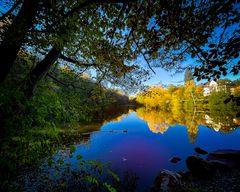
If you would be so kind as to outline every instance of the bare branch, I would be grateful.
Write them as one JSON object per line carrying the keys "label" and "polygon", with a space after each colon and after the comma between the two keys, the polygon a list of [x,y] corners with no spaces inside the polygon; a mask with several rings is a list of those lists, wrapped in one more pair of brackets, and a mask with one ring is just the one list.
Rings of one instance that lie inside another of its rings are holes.
{"label": "bare branch", "polygon": [[63,55],[62,53],[59,57],[59,58],[71,63],[76,64],[80,66],[86,67],[97,66],[95,63],[91,64],[83,63],[74,59],[68,57]]}
{"label": "bare branch", "polygon": [[47,77],[51,78],[52,79],[58,83],[63,86],[69,86],[67,84],[61,81],[52,75],[53,74],[47,73]]}
{"label": "bare branch", "polygon": [[229,14],[227,13],[226,21],[224,27],[223,31],[220,37],[217,49],[217,51],[221,43],[223,37],[228,26],[228,24]]}
{"label": "bare branch", "polygon": [[156,74],[156,73],[150,65],[150,64],[144,53],[143,53],[141,49],[140,52],[144,58],[148,66],[153,73]]}
{"label": "bare branch", "polygon": [[203,58],[203,59],[197,54],[197,56],[198,56],[200,60],[201,60],[205,59],[204,60],[209,63],[210,61],[205,55],[202,49],[196,45],[192,42],[187,39],[184,39],[186,42],[190,44],[190,46],[191,46],[197,50],[201,55]]}
{"label": "bare branch", "polygon": [[[156,74],[156,73],[151,66],[149,61],[148,60],[146,56],[143,52],[139,46],[137,41],[135,40],[137,39],[134,39],[135,45],[136,43],[137,48],[141,54],[144,58],[150,70],[155,74]],[[133,37],[134,37],[134,36],[133,35]]]}

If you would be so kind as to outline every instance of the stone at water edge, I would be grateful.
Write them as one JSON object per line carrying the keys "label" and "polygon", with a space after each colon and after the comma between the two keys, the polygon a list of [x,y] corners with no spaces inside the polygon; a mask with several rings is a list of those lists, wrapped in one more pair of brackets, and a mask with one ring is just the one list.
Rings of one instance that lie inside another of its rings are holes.
{"label": "stone at water edge", "polygon": [[199,147],[195,147],[194,150],[196,152],[200,154],[204,155],[208,154],[208,152],[204,150]]}
{"label": "stone at water edge", "polygon": [[206,178],[210,177],[214,175],[216,170],[215,171],[215,167],[208,161],[202,158],[195,156],[189,156],[186,160],[186,165],[189,170],[193,175],[197,177]]}
{"label": "stone at water edge", "polygon": [[207,159],[207,160],[212,161],[220,161],[227,164],[229,167],[236,168],[240,168],[240,150],[217,150],[208,154]]}
{"label": "stone at water edge", "polygon": [[181,180],[182,176],[180,174],[167,170],[163,169],[160,173],[156,178],[154,182],[154,184],[151,190],[151,191],[155,192],[156,191],[169,191],[172,187],[175,188],[177,186],[181,186],[182,184]]}
{"label": "stone at water edge", "polygon": [[176,164],[177,163],[182,160],[180,159],[182,158],[175,156],[177,157],[173,157],[169,159],[169,162]]}
{"label": "stone at water edge", "polygon": [[231,170],[231,166],[230,166],[226,163],[221,161],[215,160],[210,160],[209,162],[213,165],[216,170],[223,171],[227,171]]}

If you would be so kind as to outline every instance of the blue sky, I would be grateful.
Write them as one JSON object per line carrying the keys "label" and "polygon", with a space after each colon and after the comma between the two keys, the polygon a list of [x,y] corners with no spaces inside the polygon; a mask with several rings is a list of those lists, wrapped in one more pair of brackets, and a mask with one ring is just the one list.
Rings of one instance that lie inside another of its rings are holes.
{"label": "blue sky", "polygon": [[[167,84],[180,85],[180,84],[183,85],[184,83],[184,72],[182,73],[175,73],[174,71],[170,72],[165,70],[161,68],[154,68],[155,74],[152,73],[152,77],[147,81],[143,84],[150,85],[154,85],[158,84],[169,85]],[[226,77],[222,76],[221,79],[229,79],[233,81],[234,80],[240,79],[240,72],[239,74],[234,76],[232,73],[228,73]],[[204,83],[208,80],[204,80],[197,82],[196,80],[194,81],[198,84]],[[190,59],[193,64],[194,67],[194,65],[193,61],[194,60]],[[182,64],[186,63],[190,63],[187,61]]]}
{"label": "blue sky", "polygon": [[169,72],[163,69],[159,68],[154,68],[154,72],[155,70],[156,74],[152,74],[152,75],[151,79],[145,82],[146,85],[152,85],[161,84],[165,85],[172,84],[176,85],[183,84],[184,82],[184,73],[179,73]]}

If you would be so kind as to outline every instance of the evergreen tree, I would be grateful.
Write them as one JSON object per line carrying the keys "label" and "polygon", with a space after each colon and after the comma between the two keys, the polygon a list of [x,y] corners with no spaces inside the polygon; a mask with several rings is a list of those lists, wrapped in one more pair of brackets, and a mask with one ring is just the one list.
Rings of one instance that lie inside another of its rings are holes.
{"label": "evergreen tree", "polygon": [[185,71],[184,81],[185,83],[189,81],[194,79],[191,68],[189,66]]}

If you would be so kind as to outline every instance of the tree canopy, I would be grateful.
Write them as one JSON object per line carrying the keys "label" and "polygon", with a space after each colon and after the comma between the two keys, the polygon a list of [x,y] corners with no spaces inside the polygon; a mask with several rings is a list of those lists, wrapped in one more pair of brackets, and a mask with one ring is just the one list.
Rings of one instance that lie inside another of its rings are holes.
{"label": "tree canopy", "polygon": [[130,87],[137,85],[147,77],[148,72],[143,70],[143,66],[138,63],[139,59],[145,59],[149,71],[153,71],[153,67],[162,67],[166,69],[178,71],[187,68],[181,64],[190,58],[194,61],[194,75],[199,79],[219,79],[221,75],[229,73],[238,74],[239,68],[239,31],[239,7],[237,1],[202,0],[196,1],[148,0],[130,1],[118,0],[100,1],[90,0],[84,1],[70,0],[66,1],[56,0],[52,1],[46,0],[4,0],[5,10],[0,19],[4,20],[7,14],[14,15],[11,24],[6,26],[1,35],[0,55],[3,62],[1,66],[1,83],[5,79],[13,65],[19,50],[23,49],[39,57],[39,61],[29,73],[26,83],[26,92],[32,92],[40,79],[45,76],[55,63],[72,65],[77,72],[87,69],[96,70],[96,79],[100,81],[107,80],[114,84],[130,83]]}

